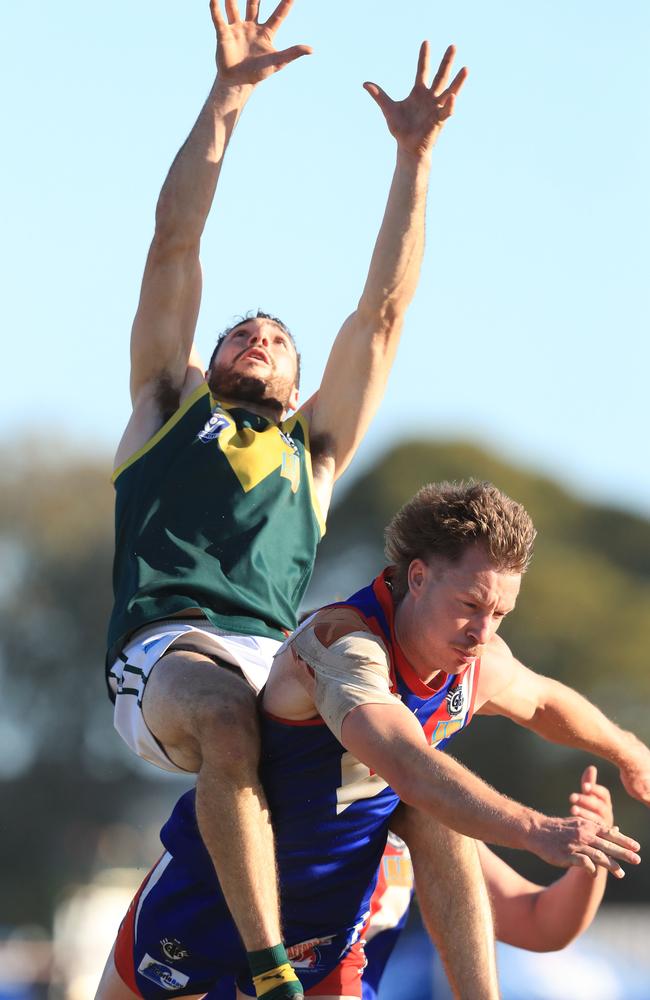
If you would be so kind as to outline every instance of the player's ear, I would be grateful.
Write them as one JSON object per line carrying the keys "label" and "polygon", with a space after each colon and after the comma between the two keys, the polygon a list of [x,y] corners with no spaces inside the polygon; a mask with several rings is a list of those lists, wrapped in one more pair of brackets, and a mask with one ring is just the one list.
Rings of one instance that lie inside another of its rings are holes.
{"label": "player's ear", "polygon": [[297,387],[298,386],[294,386],[290,394],[289,399],[287,403],[287,409],[291,411],[295,411],[297,409],[299,401],[299,391]]}
{"label": "player's ear", "polygon": [[417,596],[421,591],[427,576],[427,564],[422,560],[416,557],[409,565],[407,577],[409,591],[413,596]]}

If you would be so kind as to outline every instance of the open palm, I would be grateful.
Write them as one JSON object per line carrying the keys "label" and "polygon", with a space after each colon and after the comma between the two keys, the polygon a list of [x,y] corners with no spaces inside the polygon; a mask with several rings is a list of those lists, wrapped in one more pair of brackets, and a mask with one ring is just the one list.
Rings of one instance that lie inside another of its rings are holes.
{"label": "open palm", "polygon": [[223,82],[240,85],[253,85],[277,72],[289,63],[312,51],[308,45],[298,45],[279,51],[274,47],[274,36],[293,5],[293,0],[281,0],[266,22],[259,23],[260,0],[247,0],[245,19],[241,19],[236,0],[224,0],[225,17],[221,10],[221,0],[211,0],[210,9],[217,36],[217,64],[219,76]]}
{"label": "open palm", "polygon": [[460,70],[448,86],[448,82],[455,53],[454,45],[447,48],[431,86],[428,86],[430,50],[429,42],[424,41],[420,50],[415,83],[408,97],[401,101],[393,101],[376,83],[364,83],[365,88],[382,110],[389,129],[401,148],[416,154],[426,153],[433,147],[444,124],[453,112],[455,100],[468,74],[466,67]]}

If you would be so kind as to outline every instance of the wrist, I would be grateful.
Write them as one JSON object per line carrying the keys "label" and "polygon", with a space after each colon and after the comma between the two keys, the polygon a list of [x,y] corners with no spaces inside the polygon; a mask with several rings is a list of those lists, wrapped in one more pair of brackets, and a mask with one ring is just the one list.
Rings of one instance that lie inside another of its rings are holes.
{"label": "wrist", "polygon": [[222,72],[218,72],[212,90],[212,96],[222,102],[237,106],[243,106],[251,95],[256,85],[255,83],[238,81],[230,78]]}
{"label": "wrist", "polygon": [[422,172],[428,174],[431,168],[432,154],[432,149],[421,149],[408,149],[398,143],[397,150],[397,160],[398,164],[416,172]]}
{"label": "wrist", "polygon": [[623,769],[633,763],[641,750],[645,749],[644,744],[631,732],[620,730],[618,735],[618,739],[614,745],[608,760],[620,769]]}

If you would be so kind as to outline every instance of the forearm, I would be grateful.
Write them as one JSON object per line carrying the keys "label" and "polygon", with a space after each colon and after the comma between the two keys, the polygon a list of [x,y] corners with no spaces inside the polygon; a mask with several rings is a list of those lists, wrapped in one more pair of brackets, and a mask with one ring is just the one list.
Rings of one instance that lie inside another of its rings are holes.
{"label": "forearm", "polygon": [[544,818],[538,813],[502,795],[477,776],[450,757],[432,749],[425,750],[419,766],[400,776],[393,786],[403,800],[409,804],[432,815],[439,821],[465,835],[491,843],[513,848],[534,850],[533,841],[536,829]]}
{"label": "forearm", "polygon": [[372,257],[367,279],[357,311],[364,318],[373,318],[375,329],[393,325],[401,320],[415,292],[423,259],[426,202],[430,171],[430,153],[416,155],[405,152],[398,147],[396,166],[383,219]]}
{"label": "forearm", "polygon": [[213,200],[227,145],[242,111],[254,88],[252,84],[244,85],[225,84],[217,77],[195,124],[173,162],[161,191],[156,211],[156,240],[191,244],[199,242]]}
{"label": "forearm", "polygon": [[544,739],[595,754],[619,766],[624,766],[633,750],[640,745],[636,737],[620,728],[584,697],[565,685],[549,679],[544,679],[544,687],[539,704],[532,717],[525,725]]}
{"label": "forearm", "polygon": [[532,929],[530,943],[518,946],[537,951],[550,951],[562,949],[589,927],[601,903],[605,888],[607,875],[601,868],[595,877],[577,869],[571,869],[561,878],[534,896],[532,902]]}

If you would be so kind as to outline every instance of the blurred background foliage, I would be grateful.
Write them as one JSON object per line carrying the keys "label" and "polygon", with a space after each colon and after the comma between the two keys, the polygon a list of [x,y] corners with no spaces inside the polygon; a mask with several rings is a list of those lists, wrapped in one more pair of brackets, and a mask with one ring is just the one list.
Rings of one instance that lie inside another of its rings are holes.
{"label": "blurred background foliage", "polygon": [[[51,442],[46,450],[34,440],[1,453],[5,484],[0,497],[0,548],[3,570],[0,586],[0,853],[3,859],[0,924],[37,923],[49,926],[55,904],[68,884],[85,881],[95,869],[111,865],[148,867],[156,858],[156,832],[186,780],[166,775],[132,757],[112,731],[110,706],[103,682],[104,636],[111,602],[112,496],[105,457],[94,460]],[[383,566],[383,528],[396,509],[425,481],[473,477],[492,481],[527,507],[539,531],[534,560],[526,577],[516,612],[504,623],[503,634],[519,658],[533,668],[580,689],[616,721],[650,743],[650,674],[646,663],[650,640],[650,522],[632,514],[582,502],[548,479],[514,467],[466,442],[411,441],[386,454],[374,467],[339,490],[306,604],[310,607],[339,598],[366,584]],[[505,720],[479,719],[453,744],[453,752],[503,792],[550,813],[562,814],[588,759],[579,753],[550,745]],[[617,822],[628,833],[648,843],[648,812],[626,796],[611,765],[602,765],[601,774],[613,789]],[[650,866],[646,863],[620,883],[610,880],[610,901],[650,901]],[[535,860],[514,852],[509,859],[533,878],[548,882],[555,875]]]}

